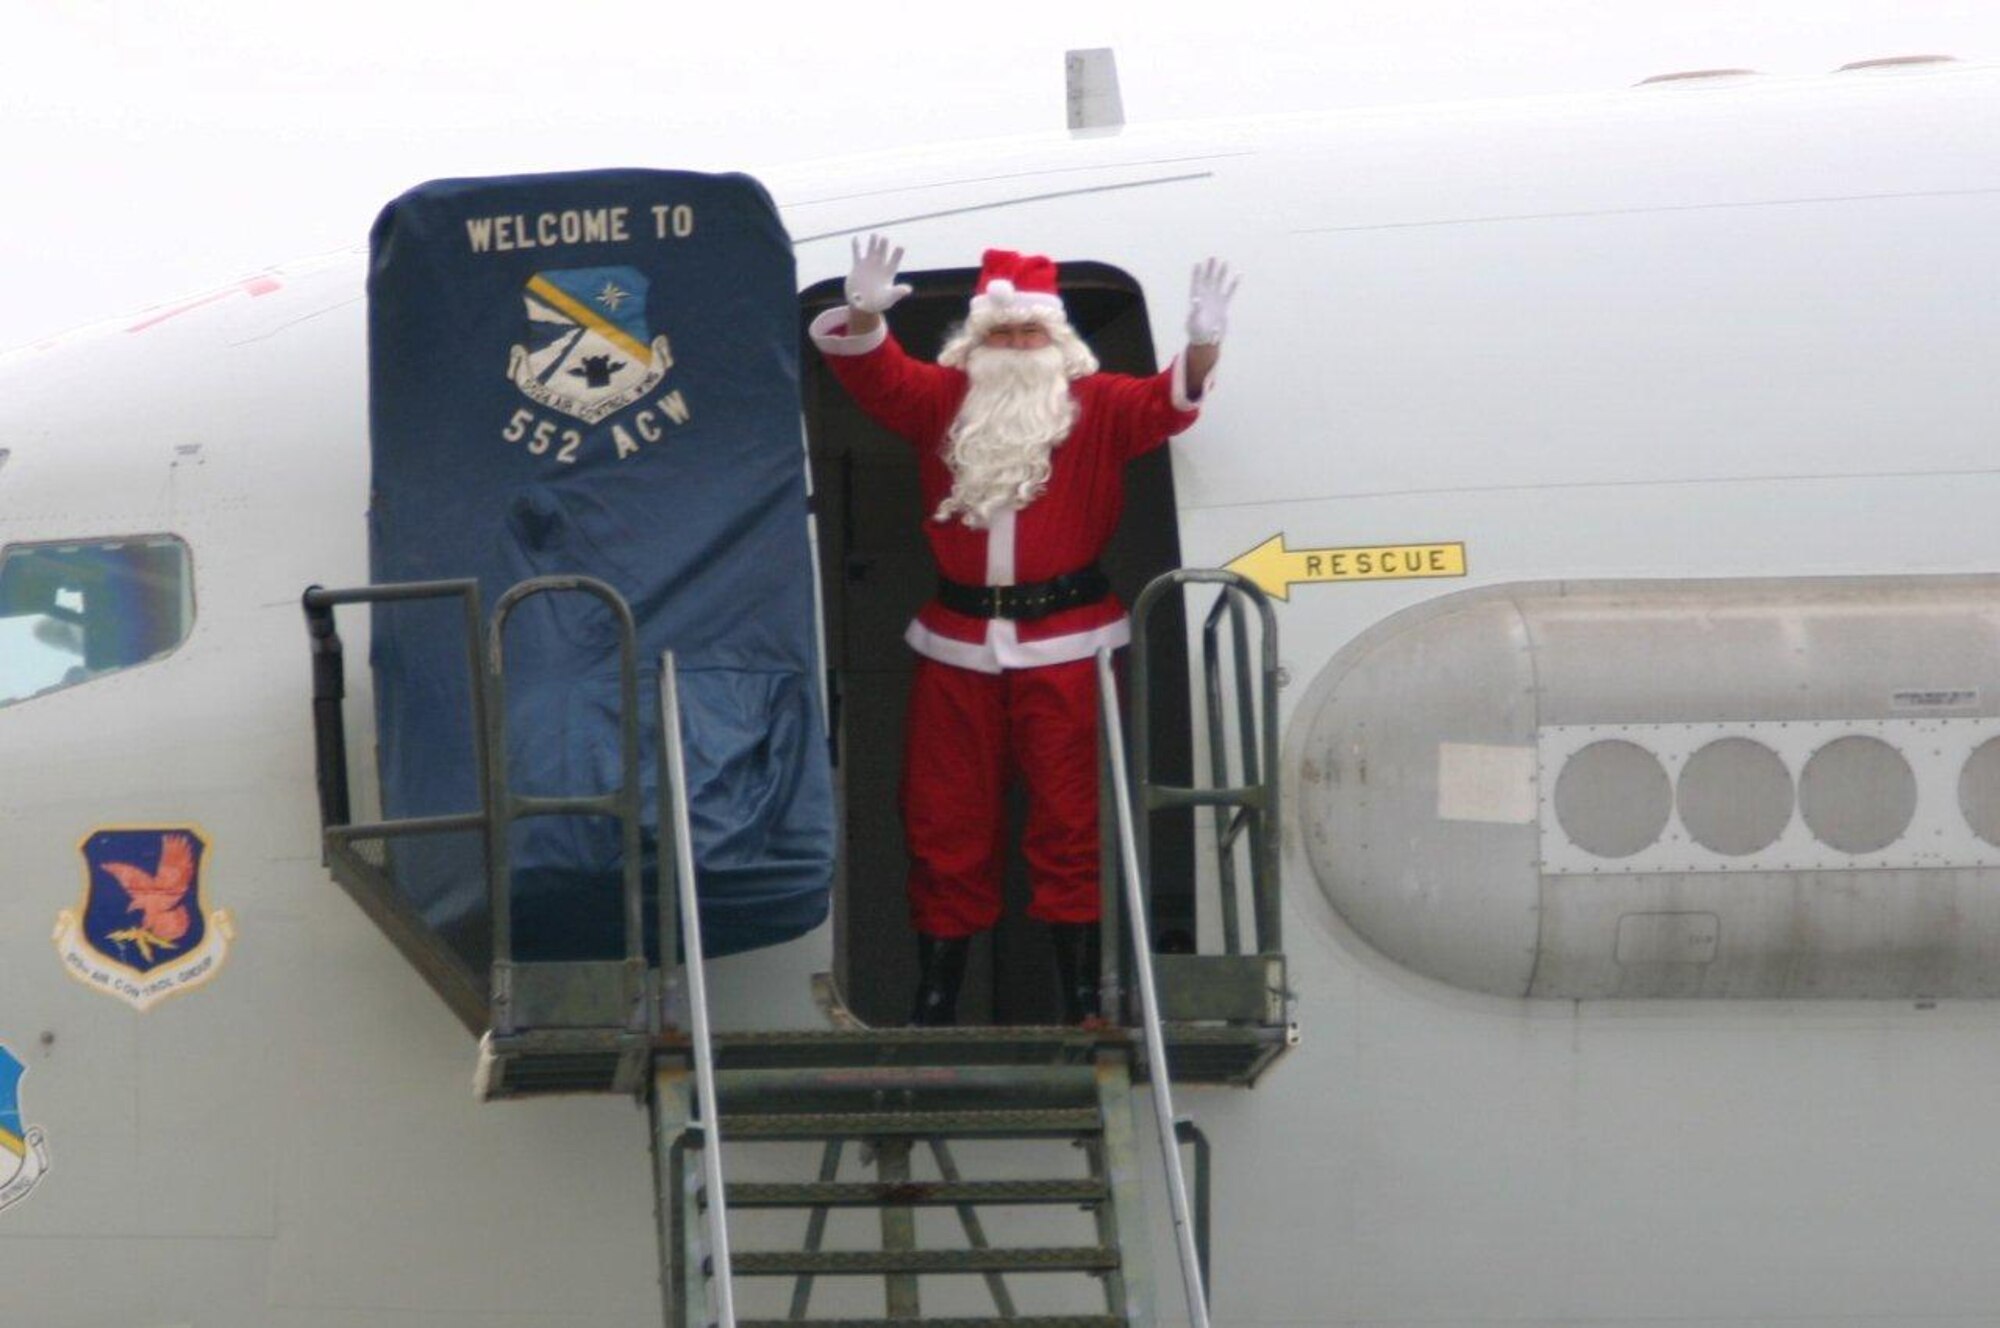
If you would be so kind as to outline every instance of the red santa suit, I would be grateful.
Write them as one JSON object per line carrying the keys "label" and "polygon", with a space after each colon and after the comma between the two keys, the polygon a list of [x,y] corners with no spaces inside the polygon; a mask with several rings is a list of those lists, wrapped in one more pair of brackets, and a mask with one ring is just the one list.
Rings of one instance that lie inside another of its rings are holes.
{"label": "red santa suit", "polygon": [[[905,639],[920,657],[907,718],[901,800],[911,865],[909,883],[913,926],[924,935],[950,939],[990,929],[1000,918],[1005,790],[1011,777],[1021,777],[1029,802],[1023,845],[1033,892],[1030,916],[1056,924],[1094,922],[1100,911],[1095,652],[1129,642],[1129,622],[1120,601],[1110,594],[1033,620],[969,616],[931,600],[909,626]],[[1124,464],[1189,427],[1197,419],[1178,358],[1168,370],[1148,378],[1097,372],[1070,382],[1077,413],[1071,430],[1053,450],[1047,488],[1025,507],[996,511],[986,529],[926,517],[923,527],[941,577],[967,586],[1028,586],[1094,567],[1122,513]],[[835,308],[816,318],[810,333],[837,377],[869,416],[916,447],[925,513],[935,513],[954,486],[944,446],[970,382],[963,371],[909,357],[882,324],[865,336],[846,336],[847,310]]]}

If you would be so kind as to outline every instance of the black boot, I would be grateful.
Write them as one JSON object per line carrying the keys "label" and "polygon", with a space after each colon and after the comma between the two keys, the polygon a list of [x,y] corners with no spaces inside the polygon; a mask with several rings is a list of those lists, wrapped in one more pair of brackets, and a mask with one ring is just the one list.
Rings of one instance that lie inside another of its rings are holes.
{"label": "black boot", "polygon": [[956,1007],[969,953],[971,937],[940,938],[918,933],[920,974],[910,1021],[911,1026],[951,1026],[957,1023]]}
{"label": "black boot", "polygon": [[1102,951],[1101,924],[1095,921],[1086,923],[1051,923],[1050,929],[1060,986],[1064,1023],[1074,1026],[1100,1016],[1099,991]]}

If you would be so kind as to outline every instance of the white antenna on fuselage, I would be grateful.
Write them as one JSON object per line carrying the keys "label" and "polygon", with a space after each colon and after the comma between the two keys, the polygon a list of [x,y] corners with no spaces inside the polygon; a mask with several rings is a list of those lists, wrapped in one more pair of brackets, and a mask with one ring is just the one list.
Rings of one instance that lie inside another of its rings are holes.
{"label": "white antenna on fuselage", "polygon": [[1113,49],[1108,47],[1066,52],[1067,109],[1068,127],[1074,134],[1118,132],[1125,123]]}

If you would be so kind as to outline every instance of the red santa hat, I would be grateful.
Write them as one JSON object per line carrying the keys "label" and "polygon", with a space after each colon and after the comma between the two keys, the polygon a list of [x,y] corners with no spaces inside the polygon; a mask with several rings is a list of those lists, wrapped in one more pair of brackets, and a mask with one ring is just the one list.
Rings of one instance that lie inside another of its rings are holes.
{"label": "red santa hat", "polygon": [[1063,307],[1057,288],[1057,270],[1053,261],[1044,255],[1024,255],[1014,251],[987,249],[983,255],[982,266],[970,307],[975,318],[999,322],[1036,318],[1038,310],[1049,310],[1061,316]]}
{"label": "red santa hat", "polygon": [[971,355],[995,326],[1034,321],[1047,329],[1053,344],[1061,350],[1066,374],[1073,380],[1098,371],[1098,361],[1070,324],[1057,289],[1057,267],[1049,257],[1001,250],[986,250],[966,322],[952,334],[938,354],[938,364],[965,370]]}

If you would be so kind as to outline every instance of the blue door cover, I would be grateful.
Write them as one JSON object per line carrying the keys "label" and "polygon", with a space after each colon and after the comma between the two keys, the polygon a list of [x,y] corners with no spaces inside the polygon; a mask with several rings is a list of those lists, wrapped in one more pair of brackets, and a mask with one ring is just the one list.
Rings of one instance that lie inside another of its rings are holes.
{"label": "blue door cover", "polygon": [[[798,376],[798,318],[792,245],[765,190],[749,176],[639,170],[429,182],[390,203],[372,229],[369,283],[372,580],[378,584],[475,576],[489,611],[505,589],[533,575],[583,573],[607,581],[625,597],[637,619],[644,729],[647,885],[654,885],[656,752],[652,719],[659,653],[671,647],[678,660],[703,923],[710,955],[776,943],[814,928],[826,913],[836,835],[821,702]],[[603,793],[618,782],[618,656],[611,616],[587,595],[535,596],[511,616],[507,637],[509,774],[516,794]],[[478,805],[463,635],[452,605],[377,606],[372,640],[384,813],[390,819],[462,812]],[[524,958],[612,957],[621,951],[619,834],[611,819],[564,817],[523,821],[513,832],[516,956]],[[399,890],[470,957],[482,956],[487,912],[482,848],[471,834],[394,842],[391,870]]]}

